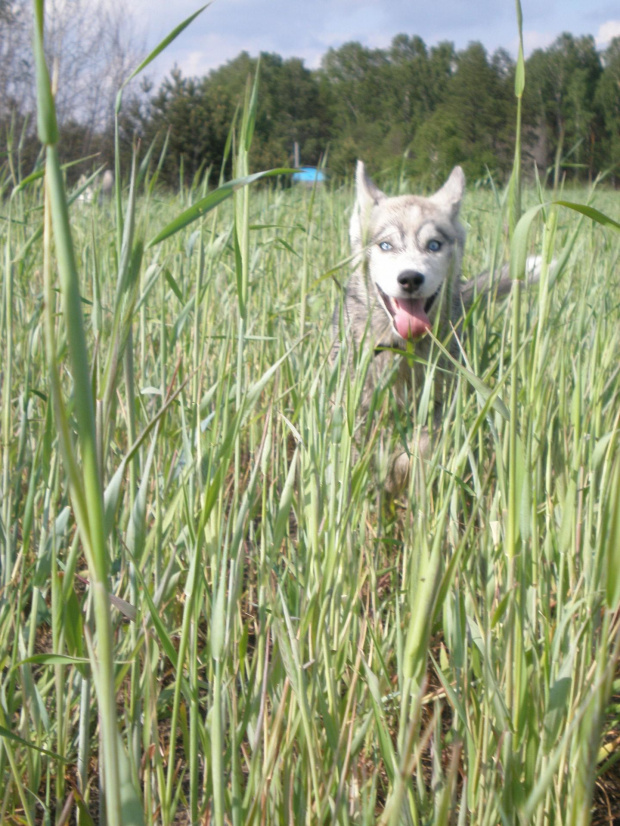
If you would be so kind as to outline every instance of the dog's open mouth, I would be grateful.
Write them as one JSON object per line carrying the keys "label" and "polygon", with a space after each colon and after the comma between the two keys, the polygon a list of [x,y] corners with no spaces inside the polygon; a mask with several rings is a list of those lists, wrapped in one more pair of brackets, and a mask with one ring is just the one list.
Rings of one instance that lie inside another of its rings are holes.
{"label": "dog's open mouth", "polygon": [[412,299],[397,299],[389,296],[376,284],[379,296],[391,319],[396,332],[404,339],[418,339],[431,329],[432,325],[428,315],[439,292],[439,289],[431,297]]}

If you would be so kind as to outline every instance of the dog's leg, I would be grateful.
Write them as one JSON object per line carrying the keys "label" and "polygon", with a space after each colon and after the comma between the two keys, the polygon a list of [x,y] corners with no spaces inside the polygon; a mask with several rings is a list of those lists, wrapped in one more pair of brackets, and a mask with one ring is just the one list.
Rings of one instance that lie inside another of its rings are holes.
{"label": "dog's leg", "polygon": [[412,451],[397,450],[391,455],[388,474],[385,483],[386,492],[393,497],[402,492],[407,486],[410,476],[417,464],[429,461],[431,454],[431,439],[428,429],[425,425],[420,430],[412,446]]}

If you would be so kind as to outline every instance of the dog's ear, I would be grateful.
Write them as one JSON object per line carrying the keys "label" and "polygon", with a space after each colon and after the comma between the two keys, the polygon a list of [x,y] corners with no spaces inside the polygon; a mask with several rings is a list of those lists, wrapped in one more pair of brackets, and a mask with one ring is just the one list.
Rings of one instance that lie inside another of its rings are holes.
{"label": "dog's ear", "polygon": [[451,213],[454,219],[458,214],[465,189],[465,178],[463,170],[460,166],[456,166],[453,170],[445,183],[430,199],[434,202],[440,204],[443,208],[447,208]]}
{"label": "dog's ear", "polygon": [[367,245],[368,241],[366,237],[368,217],[373,206],[387,197],[371,180],[366,174],[364,163],[358,159],[356,170],[356,199],[351,217],[350,234],[353,249],[357,250]]}
{"label": "dog's ear", "polygon": [[357,201],[360,207],[365,208],[377,204],[387,196],[378,188],[366,174],[364,163],[358,159],[356,170],[356,195]]}

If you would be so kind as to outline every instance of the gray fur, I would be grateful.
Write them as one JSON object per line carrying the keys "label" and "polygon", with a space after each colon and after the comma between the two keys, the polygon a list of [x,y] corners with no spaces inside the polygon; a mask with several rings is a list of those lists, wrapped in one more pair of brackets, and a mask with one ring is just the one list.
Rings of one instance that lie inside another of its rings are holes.
{"label": "gray fur", "polygon": [[[370,366],[362,402],[362,414],[367,410],[374,387],[394,357],[394,353],[382,351],[384,347],[405,350],[412,342],[415,354],[427,360],[433,341],[429,335],[418,334],[418,326],[405,328],[413,339],[409,344],[396,328],[396,315],[400,313],[401,324],[437,326],[440,340],[445,340],[452,329],[458,330],[464,307],[471,303],[478,292],[497,288],[500,293],[508,292],[511,284],[506,267],[494,285],[486,274],[468,283],[461,282],[461,265],[466,233],[458,218],[465,187],[465,178],[461,167],[455,167],[444,185],[430,197],[411,195],[388,197],[367,176],[363,162],[358,160],[356,172],[356,197],[350,224],[350,238],[355,266],[346,288],[344,302],[344,335],[351,338],[357,347],[368,347],[375,353]],[[405,486],[409,471],[409,455],[401,452],[392,459],[390,474],[385,484],[392,493]],[[411,385],[413,376],[407,360],[402,357],[394,386],[395,395],[402,400],[405,385]],[[419,453],[428,453],[430,446],[427,432],[423,431],[418,446]],[[334,354],[339,346],[340,314],[337,309],[334,318],[335,337]],[[420,387],[424,377],[424,364],[415,363],[416,386]],[[410,312],[424,320],[399,312],[403,304],[415,308]],[[453,335],[450,344],[454,352],[459,347]]]}

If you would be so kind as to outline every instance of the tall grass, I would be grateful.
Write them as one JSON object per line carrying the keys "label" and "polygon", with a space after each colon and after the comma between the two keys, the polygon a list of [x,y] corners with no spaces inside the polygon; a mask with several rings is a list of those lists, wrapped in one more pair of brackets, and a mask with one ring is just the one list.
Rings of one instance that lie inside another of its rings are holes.
{"label": "tall grass", "polygon": [[[419,463],[409,490],[393,501],[384,496],[379,476],[390,438],[412,444],[414,426],[433,409],[430,384],[403,414],[385,381],[373,398],[372,415],[360,422],[357,409],[370,354],[343,349],[341,361],[330,362],[331,317],[347,275],[349,187],[306,190],[281,185],[249,189],[248,153],[257,91],[251,85],[230,146],[237,182],[218,189],[201,180],[176,195],[160,192],[139,157],[113,204],[70,204],[53,150],[58,136],[48,128],[47,178],[10,176],[1,229],[3,281],[0,341],[3,348],[0,646],[0,823],[475,823],[587,824],[596,783],[613,770],[614,754],[605,744],[618,654],[618,549],[620,541],[618,233],[606,216],[614,213],[613,195],[604,191],[554,193],[522,189],[519,201],[482,191],[467,196],[463,216],[469,227],[465,274],[474,275],[512,253],[515,266],[531,251],[543,256],[541,283],[521,292],[518,307],[481,296],[464,323],[463,359],[430,462]],[[584,214],[547,201],[588,204]]]}

